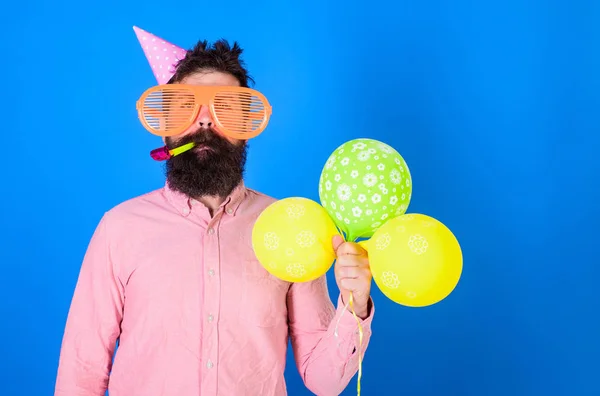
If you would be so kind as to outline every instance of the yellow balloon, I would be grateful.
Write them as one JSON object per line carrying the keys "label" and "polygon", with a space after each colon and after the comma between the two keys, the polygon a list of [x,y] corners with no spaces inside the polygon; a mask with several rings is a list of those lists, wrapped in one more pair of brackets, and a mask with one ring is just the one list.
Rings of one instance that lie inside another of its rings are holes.
{"label": "yellow balloon", "polygon": [[454,290],[462,274],[463,261],[461,247],[452,232],[443,224],[434,218],[421,214],[405,214],[389,220],[375,232],[371,238],[363,243],[368,252],[371,271],[375,282],[385,296],[399,304],[412,307],[422,307],[432,305],[444,299]]}
{"label": "yellow balloon", "polygon": [[298,197],[291,197],[274,202],[263,211],[258,218],[253,228],[252,241],[254,252],[262,266],[271,274],[283,280],[290,282],[306,282],[316,279],[326,273],[331,267],[336,256],[332,244],[333,235],[340,234],[333,221],[322,206],[310,199]]}

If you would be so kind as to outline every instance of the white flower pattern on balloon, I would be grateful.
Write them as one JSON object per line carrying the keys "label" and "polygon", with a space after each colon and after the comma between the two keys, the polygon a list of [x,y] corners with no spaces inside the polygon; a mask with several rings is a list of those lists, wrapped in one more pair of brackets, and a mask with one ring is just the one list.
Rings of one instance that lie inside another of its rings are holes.
{"label": "white flower pattern on balloon", "polygon": [[379,236],[375,242],[375,246],[377,250],[383,250],[387,248],[390,245],[391,241],[391,235],[388,233],[382,234],[384,235]]}
{"label": "white flower pattern on balloon", "polygon": [[276,250],[279,246],[279,244],[280,240],[276,233],[272,232],[266,232],[264,236],[264,245],[266,249],[271,250]]}
{"label": "white flower pattern on balloon", "polygon": [[362,162],[367,161],[370,157],[370,153],[367,151],[362,151],[358,154],[357,159]]}
{"label": "white flower pattern on balloon", "polygon": [[299,233],[296,237],[296,242],[300,247],[304,248],[308,248],[315,244],[316,240],[316,237],[314,233],[308,230],[304,230]]}
{"label": "white flower pattern on balloon", "polygon": [[363,177],[363,183],[366,187],[370,187],[374,186],[377,182],[377,177],[375,174],[371,173],[367,174]]}
{"label": "white flower pattern on balloon", "polygon": [[389,175],[390,177],[390,181],[395,185],[396,185],[400,184],[401,180],[401,174],[399,170],[398,169],[395,169],[391,170]]}
{"label": "white flower pattern on balloon", "polygon": [[298,219],[304,215],[305,213],[305,208],[303,205],[299,204],[291,204],[287,207],[286,211],[289,217],[293,219]]}
{"label": "white flower pattern on balloon", "polygon": [[397,209],[395,213],[396,216],[399,216],[404,214],[407,208],[407,205],[403,204],[402,203]]}
{"label": "white flower pattern on balloon", "polygon": [[389,271],[384,271],[382,274],[382,281],[383,285],[387,287],[392,289],[396,289],[398,288],[400,284],[400,280],[398,279],[398,275],[393,272]]}
{"label": "white flower pattern on balloon", "polygon": [[335,160],[336,162],[337,156],[336,155],[332,155],[327,161],[325,167],[326,169],[330,169],[334,166]]}
{"label": "white flower pattern on balloon", "polygon": [[306,271],[305,266],[301,263],[291,263],[287,265],[286,270],[286,271],[291,277],[296,278],[300,278],[305,275]]}
{"label": "white flower pattern on balloon", "polygon": [[428,243],[425,237],[422,236],[418,234],[414,235],[409,236],[408,245],[409,247],[412,252],[418,255],[422,255],[422,254],[426,253],[428,247]]}
{"label": "white flower pattern on balloon", "polygon": [[387,145],[379,143],[381,144],[378,145],[378,149],[387,154],[391,154],[392,152],[391,148]]}
{"label": "white flower pattern on balloon", "polygon": [[337,192],[338,198],[342,201],[346,201],[350,198],[351,194],[352,194],[351,189],[348,185],[344,184],[343,184],[338,187]]}

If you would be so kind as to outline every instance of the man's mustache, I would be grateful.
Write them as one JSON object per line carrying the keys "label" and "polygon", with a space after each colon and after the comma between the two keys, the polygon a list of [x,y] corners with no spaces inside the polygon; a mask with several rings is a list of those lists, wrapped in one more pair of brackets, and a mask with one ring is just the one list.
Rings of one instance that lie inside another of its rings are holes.
{"label": "man's mustache", "polygon": [[193,133],[188,135],[181,138],[176,141],[171,140],[169,143],[170,148],[181,146],[189,143],[193,143],[197,146],[201,145],[214,148],[216,147],[220,147],[227,143],[229,143],[219,136],[217,132],[212,129],[200,129]]}

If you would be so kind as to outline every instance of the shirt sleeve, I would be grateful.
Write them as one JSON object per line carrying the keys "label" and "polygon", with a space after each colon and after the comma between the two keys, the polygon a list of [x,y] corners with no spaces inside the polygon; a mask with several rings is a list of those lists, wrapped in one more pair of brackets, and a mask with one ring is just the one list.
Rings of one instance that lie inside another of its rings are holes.
{"label": "shirt sleeve", "polygon": [[364,357],[371,335],[371,325],[374,314],[374,304],[370,299],[369,316],[363,320],[357,317],[363,331],[362,346],[359,342],[359,327],[356,319],[343,303],[340,295],[335,308],[329,296],[326,277],[322,277],[312,282],[292,284],[288,296],[288,311],[291,341],[297,367],[305,385],[312,392],[320,396],[340,395],[358,370],[359,360],[359,353]]}
{"label": "shirt sleeve", "polygon": [[55,390],[55,396],[104,396],[108,386],[109,373],[112,365],[112,360],[117,340],[120,334],[120,325],[123,313],[124,295],[124,288],[117,275],[109,247],[106,214],[101,220],[92,237],[84,257],[68,314],[60,354]]}

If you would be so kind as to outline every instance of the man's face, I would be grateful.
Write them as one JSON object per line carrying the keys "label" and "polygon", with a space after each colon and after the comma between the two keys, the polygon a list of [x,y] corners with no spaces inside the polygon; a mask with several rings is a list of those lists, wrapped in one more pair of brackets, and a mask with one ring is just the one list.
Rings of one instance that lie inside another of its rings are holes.
{"label": "man's face", "polygon": [[[179,135],[165,138],[165,143],[170,149],[192,142],[197,143],[194,148],[172,158],[167,161],[167,180],[170,187],[191,197],[210,196],[227,196],[242,180],[246,156],[247,145],[245,141],[230,138],[218,130],[207,106],[203,105],[200,110],[196,119],[192,126]],[[238,80],[230,74],[218,72],[198,72],[183,79],[180,83],[185,84],[204,86],[210,85],[231,86],[240,86]]]}

